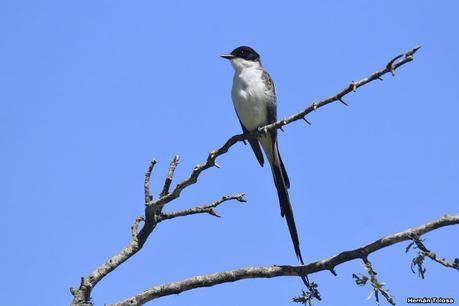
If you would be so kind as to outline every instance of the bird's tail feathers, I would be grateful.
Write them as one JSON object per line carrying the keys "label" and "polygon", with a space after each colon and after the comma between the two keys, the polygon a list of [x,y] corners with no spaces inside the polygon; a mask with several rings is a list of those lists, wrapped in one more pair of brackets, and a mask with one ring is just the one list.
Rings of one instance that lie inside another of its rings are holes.
{"label": "bird's tail feathers", "polygon": [[290,183],[289,178],[287,173],[283,162],[281,157],[279,153],[279,151],[277,147],[277,142],[276,144],[276,149],[278,153],[277,155],[278,155],[282,172],[285,184],[287,188],[290,188]]}
{"label": "bird's tail feathers", "polygon": [[304,262],[301,253],[297,231],[292,208],[289,197],[288,190],[289,182],[287,174],[279,153],[277,142],[273,144],[270,138],[266,137],[265,139],[261,139],[260,141],[266,154],[270,164],[276,189],[277,189],[281,212],[281,216],[286,218],[287,223],[296,255],[300,262],[304,265]]}

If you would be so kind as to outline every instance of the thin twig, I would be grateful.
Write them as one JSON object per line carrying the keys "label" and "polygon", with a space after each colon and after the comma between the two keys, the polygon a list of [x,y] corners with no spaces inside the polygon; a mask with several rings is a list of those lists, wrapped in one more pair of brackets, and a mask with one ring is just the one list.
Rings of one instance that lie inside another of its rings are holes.
{"label": "thin twig", "polygon": [[346,262],[356,259],[363,259],[372,253],[389,246],[404,241],[411,240],[413,234],[419,236],[442,227],[459,224],[459,214],[454,216],[446,215],[439,219],[415,228],[384,237],[360,248],[344,252],[330,258],[318,261],[302,266],[289,266],[285,265],[281,266],[263,267],[256,268],[252,267],[207,275],[194,277],[180,281],[154,287],[132,297],[120,302],[109,305],[112,306],[138,306],[160,297],[176,294],[197,288],[208,287],[225,283],[254,278],[268,278],[284,276],[299,276],[312,274],[321,271],[328,270]]}
{"label": "thin twig", "polygon": [[176,168],[179,163],[180,158],[179,155],[176,155],[172,160],[169,167],[168,174],[165,181],[162,191],[159,196],[160,198],[168,194],[169,193],[169,189],[173,178],[174,173]]}
{"label": "thin twig", "polygon": [[181,211],[170,213],[164,213],[160,215],[159,221],[161,221],[189,215],[207,213],[216,217],[221,217],[214,209],[221,204],[227,201],[234,200],[241,202],[246,202],[244,195],[244,193],[240,193],[240,194],[232,196],[224,196],[218,200],[214,201],[212,204],[195,207]]}
{"label": "thin twig", "polygon": [[156,160],[152,160],[150,163],[148,168],[145,174],[144,189],[145,201],[145,205],[149,205],[152,200],[150,193],[150,182],[151,174],[155,165],[157,162]]}

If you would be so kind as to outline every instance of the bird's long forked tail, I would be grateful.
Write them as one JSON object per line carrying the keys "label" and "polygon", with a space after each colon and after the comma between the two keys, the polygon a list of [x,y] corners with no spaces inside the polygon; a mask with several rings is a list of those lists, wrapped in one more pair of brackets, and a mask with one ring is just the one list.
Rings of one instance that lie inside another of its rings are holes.
{"label": "bird's long forked tail", "polygon": [[301,252],[300,247],[298,235],[294,218],[293,211],[290,201],[286,181],[282,169],[282,163],[276,144],[274,151],[274,157],[271,163],[271,168],[276,189],[277,189],[281,212],[281,216],[285,218],[287,222],[288,227],[293,244],[296,255],[300,262],[304,265],[304,263]]}
{"label": "bird's long forked tail", "polygon": [[[288,192],[288,188],[290,187],[289,179],[281,158],[276,142],[273,149],[273,157],[271,163],[271,168],[275,185],[277,190],[280,206],[281,212],[281,216],[286,219],[290,234],[293,244],[296,255],[301,264],[304,265],[304,263],[301,252],[298,235],[294,218],[293,211],[290,201]],[[300,276],[303,282],[308,289],[310,288],[310,284],[307,275],[305,276]]]}
{"label": "bird's long forked tail", "polygon": [[304,264],[300,248],[299,240],[294,218],[293,212],[289,197],[288,190],[290,184],[288,176],[279,153],[277,142],[274,137],[268,135],[260,139],[260,142],[266,154],[270,164],[274,181],[280,204],[281,216],[286,219],[296,255],[303,266]]}
{"label": "bird's long forked tail", "polygon": [[[289,231],[296,255],[301,264],[304,265],[304,263],[301,252],[300,245],[292,208],[289,197],[288,190],[290,184],[288,176],[278,150],[277,141],[273,143],[271,138],[259,139],[262,145],[268,158],[270,164],[275,185],[278,195],[282,217],[286,219]],[[309,290],[309,281],[307,276],[301,276],[302,281]]]}

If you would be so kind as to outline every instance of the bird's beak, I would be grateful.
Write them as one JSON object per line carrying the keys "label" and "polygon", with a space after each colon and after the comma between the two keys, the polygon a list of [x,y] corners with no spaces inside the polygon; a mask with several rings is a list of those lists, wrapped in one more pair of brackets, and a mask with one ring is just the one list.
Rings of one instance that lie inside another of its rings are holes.
{"label": "bird's beak", "polygon": [[229,59],[233,59],[236,57],[234,55],[230,54],[225,54],[220,56],[223,58],[227,59],[231,60]]}

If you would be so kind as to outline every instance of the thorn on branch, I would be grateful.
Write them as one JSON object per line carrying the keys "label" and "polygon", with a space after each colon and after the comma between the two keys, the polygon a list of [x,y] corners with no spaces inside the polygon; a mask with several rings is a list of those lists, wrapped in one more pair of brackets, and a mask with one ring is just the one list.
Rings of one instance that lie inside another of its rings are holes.
{"label": "thorn on branch", "polygon": [[302,117],[302,118],[305,122],[306,124],[311,125],[312,125],[311,122],[306,119],[306,117]]}
{"label": "thorn on branch", "polygon": [[337,276],[337,274],[333,267],[332,267],[328,270],[335,276]]}
{"label": "thorn on branch", "polygon": [[344,105],[346,106],[350,106],[341,98],[343,97],[339,97],[338,100],[340,102]]}

